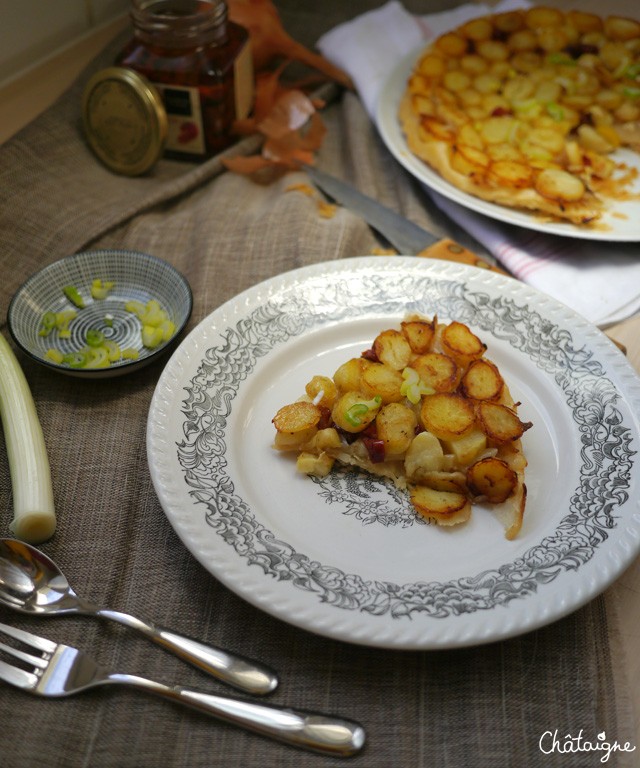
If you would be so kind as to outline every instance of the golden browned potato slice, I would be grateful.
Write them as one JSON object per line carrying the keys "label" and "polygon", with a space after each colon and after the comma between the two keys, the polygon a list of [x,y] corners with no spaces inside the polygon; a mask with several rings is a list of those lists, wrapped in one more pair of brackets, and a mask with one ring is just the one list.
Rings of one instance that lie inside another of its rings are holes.
{"label": "golden browned potato slice", "polygon": [[504,381],[498,369],[493,363],[488,360],[482,358],[472,362],[463,376],[461,382],[461,392],[467,397],[477,400],[497,400],[503,391]]}
{"label": "golden browned potato slice", "polygon": [[402,332],[410,345],[412,351],[416,354],[422,354],[429,351],[434,337],[436,323],[435,318],[431,321],[414,320],[402,322],[401,325]]}
{"label": "golden browned potato slice", "polygon": [[467,483],[469,490],[474,496],[483,498],[492,503],[504,502],[514,491],[517,485],[517,475],[503,460],[490,456],[475,463],[467,470]]}
{"label": "golden browned potato slice", "polygon": [[397,370],[385,364],[371,362],[364,370],[362,374],[360,390],[370,398],[376,395],[381,396],[383,404],[401,401],[400,400],[404,398],[400,391],[404,381],[401,373]]}
{"label": "golden browned potato slice", "polygon": [[423,398],[421,407],[420,416],[424,428],[440,439],[449,440],[459,438],[471,429],[475,422],[475,412],[471,402],[459,394],[451,393],[437,393]]}
{"label": "golden browned potato slice", "polygon": [[492,183],[499,185],[516,188],[528,187],[533,177],[533,170],[523,162],[516,160],[506,160],[497,160],[490,165],[487,175],[487,180]]}
{"label": "golden browned potato slice", "polygon": [[425,115],[421,118],[420,125],[428,134],[441,141],[452,143],[455,141],[456,135],[454,131],[439,119]]}
{"label": "golden browned potato slice", "polygon": [[334,374],[333,380],[340,393],[344,393],[350,391],[357,391],[360,389],[362,370],[370,363],[362,358],[352,358],[341,365]]}
{"label": "golden browned potato slice", "polygon": [[471,331],[467,325],[456,321],[453,321],[443,329],[440,339],[443,350],[446,354],[450,355],[460,364],[464,366],[468,365],[472,360],[482,356],[486,350],[486,345]]}
{"label": "golden browned potato slice", "polygon": [[633,19],[615,16],[611,16],[605,20],[604,26],[605,28],[605,34],[613,40],[628,41],[634,40],[640,38],[640,23]]}
{"label": "golden browned potato slice", "polygon": [[277,431],[274,446],[280,450],[293,450],[310,440],[317,431],[317,425],[321,417],[321,412],[319,408],[311,403],[300,401],[281,407],[272,421]]}
{"label": "golden browned potato slice", "polygon": [[580,33],[599,32],[603,29],[603,22],[601,18],[594,14],[576,10],[569,10],[567,13],[567,17],[570,24]]}
{"label": "golden browned potato slice", "polygon": [[420,59],[417,68],[418,73],[427,78],[438,78],[443,76],[446,71],[446,61],[443,56],[434,54],[427,54]]}
{"label": "golden browned potato slice", "polygon": [[373,350],[379,361],[396,370],[401,371],[408,366],[412,355],[412,351],[409,343],[402,332],[394,330],[387,330],[378,335],[374,341],[373,346]]}
{"label": "golden browned potato slice", "polygon": [[457,172],[468,176],[484,174],[489,167],[490,162],[489,158],[485,152],[479,149],[458,143],[451,148],[451,165]]}
{"label": "golden browned potato slice", "polygon": [[504,405],[490,402],[480,402],[477,407],[477,412],[479,424],[482,429],[490,440],[498,444],[518,440],[526,430],[532,426],[531,422],[523,423],[514,411]]}
{"label": "golden browned potato slice", "polygon": [[512,33],[523,27],[524,21],[522,14],[516,11],[509,11],[493,15],[493,21],[497,30],[503,34]]}
{"label": "golden browned potato slice", "polygon": [[465,472],[457,471],[449,471],[442,470],[438,471],[433,471],[424,473],[420,480],[420,484],[439,491],[443,491],[466,494],[467,492]]}
{"label": "golden browned potato slice", "polygon": [[344,394],[337,400],[332,410],[332,418],[337,427],[351,433],[359,433],[368,427],[376,418],[382,402],[380,397],[371,399],[361,392],[352,391]]}
{"label": "golden browned potato slice", "polygon": [[317,397],[321,398],[316,402],[316,405],[323,406],[331,408],[337,399],[338,393],[336,385],[330,377],[316,375],[309,381],[305,387],[306,393],[313,402]]}
{"label": "golden browned potato slice", "polygon": [[469,21],[462,25],[460,29],[461,34],[475,41],[487,40],[491,38],[493,34],[493,26],[490,20],[486,18],[478,18]]}
{"label": "golden browned potato slice", "polygon": [[320,419],[321,413],[318,407],[308,402],[300,401],[281,407],[272,421],[277,431],[282,433],[293,434],[303,432],[316,426]]}
{"label": "golden browned potato slice", "polygon": [[460,56],[466,52],[468,47],[468,44],[466,39],[455,33],[451,32],[443,35],[436,41],[436,48],[438,51],[446,56]]}
{"label": "golden browned potato slice", "polygon": [[585,187],[581,179],[574,175],[566,171],[555,168],[548,168],[540,172],[535,181],[535,188],[538,193],[544,197],[567,202],[576,201],[580,200],[585,194]]}
{"label": "golden browned potato slice", "polygon": [[458,381],[458,368],[456,362],[450,357],[441,353],[431,352],[414,358],[411,366],[418,374],[423,383],[437,392],[451,392],[456,388]]}
{"label": "golden browned potato slice", "polygon": [[559,26],[563,25],[564,21],[562,12],[554,8],[539,6],[527,10],[525,14],[525,23],[531,29],[537,29],[542,27]]}
{"label": "golden browned potato slice", "polygon": [[425,517],[434,519],[441,525],[453,525],[465,522],[471,517],[471,504],[466,495],[461,493],[446,491],[440,491],[421,485],[417,485],[410,488],[410,495],[412,503],[418,513]]}
{"label": "golden browned potato slice", "polygon": [[397,455],[403,455],[407,450],[414,439],[417,425],[417,418],[414,411],[401,403],[395,403],[385,404],[376,417],[377,438],[383,441],[385,448],[385,458]]}

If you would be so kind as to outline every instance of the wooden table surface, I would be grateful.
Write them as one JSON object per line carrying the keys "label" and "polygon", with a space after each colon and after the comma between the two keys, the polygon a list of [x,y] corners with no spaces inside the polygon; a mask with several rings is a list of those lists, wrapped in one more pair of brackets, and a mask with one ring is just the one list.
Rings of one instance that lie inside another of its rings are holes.
{"label": "wooden table surface", "polygon": [[[102,28],[93,35],[68,48],[53,60],[33,69],[23,76],[0,89],[0,112],[3,116],[0,126],[0,143],[4,143],[16,132],[54,102],[98,51],[119,33],[129,22],[123,17]],[[619,602],[625,667],[634,709],[635,734],[619,734],[626,740],[640,746],[640,622],[637,617],[640,604],[640,558],[638,558],[610,589],[614,592]],[[640,315],[635,316],[606,330],[608,334],[626,347],[628,359],[640,373]]]}

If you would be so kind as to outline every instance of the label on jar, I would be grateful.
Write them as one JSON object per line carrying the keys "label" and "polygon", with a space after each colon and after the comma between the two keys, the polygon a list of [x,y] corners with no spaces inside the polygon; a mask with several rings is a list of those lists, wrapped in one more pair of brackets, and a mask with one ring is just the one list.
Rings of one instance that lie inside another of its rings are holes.
{"label": "label on jar", "polygon": [[167,115],[168,126],[165,150],[192,155],[206,155],[206,147],[199,93],[198,89],[194,88],[154,83],[162,98]]}
{"label": "label on jar", "polygon": [[236,119],[240,120],[246,118],[249,114],[253,106],[254,98],[254,82],[252,57],[250,44],[248,41],[234,62],[235,102],[235,109]]}

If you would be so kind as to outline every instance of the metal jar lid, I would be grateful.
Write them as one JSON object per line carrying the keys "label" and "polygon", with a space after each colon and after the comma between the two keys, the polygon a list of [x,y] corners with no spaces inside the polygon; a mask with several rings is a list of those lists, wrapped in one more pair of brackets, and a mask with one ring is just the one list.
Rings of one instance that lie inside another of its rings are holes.
{"label": "metal jar lid", "polygon": [[110,67],[96,73],[90,80],[85,88],[83,96],[83,121],[86,138],[92,150],[106,166],[117,173],[132,176],[143,174],[153,166],[162,154],[167,134],[167,116],[162,100],[157,90],[143,77],[133,70],[120,67]]}

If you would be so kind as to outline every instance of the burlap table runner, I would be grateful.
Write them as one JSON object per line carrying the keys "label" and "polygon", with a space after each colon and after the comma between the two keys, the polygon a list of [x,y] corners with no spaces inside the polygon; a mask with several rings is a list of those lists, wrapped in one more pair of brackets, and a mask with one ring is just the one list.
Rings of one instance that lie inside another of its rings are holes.
{"label": "burlap table runner", "polygon": [[[86,384],[48,372],[21,357],[36,401],[49,451],[59,519],[59,531],[44,549],[60,563],[76,591],[102,605],[145,615],[185,633],[262,660],[278,670],[283,681],[273,703],[340,713],[363,722],[369,734],[368,749],[350,763],[368,768],[536,766],[587,766],[599,764],[600,754],[542,754],[538,743],[545,730],[595,739],[598,732],[625,742],[632,733],[624,682],[620,682],[619,632],[611,596],[606,594],[560,622],[522,637],[484,647],[440,652],[396,652],[356,647],[311,635],[259,612],[222,586],[192,558],[168,524],[151,485],[145,451],[146,416],[162,362],[127,377]],[[86,148],[80,132],[80,93],[90,73],[112,61],[118,43],[101,53],[68,94],[0,150],[0,303],[4,335],[7,305],[18,286],[41,266],[82,248],[122,247],[147,251],[171,262],[186,275],[195,293],[191,328],[224,301],[257,282],[298,266],[369,253],[378,242],[364,223],[346,211],[322,220],[309,197],[285,191],[295,175],[264,188],[222,170],[218,159],[197,167],[163,161],[149,176],[135,180],[115,176],[100,166]],[[287,748],[143,694],[104,689],[59,702],[37,699],[3,685],[0,689],[0,765],[4,768],[111,768],[307,766],[335,765],[337,761]],[[354,94],[345,94],[325,111],[329,134],[321,153],[321,166],[351,178],[366,191],[422,223],[458,235],[453,226],[427,212],[420,191],[383,148]],[[208,678],[126,630],[87,618],[27,619],[0,609],[0,620],[85,648],[115,669],[174,683],[229,692]],[[316,8],[280,3],[284,22],[297,38],[311,44],[328,26],[367,7],[365,2],[344,5],[337,0]],[[4,448],[0,443],[0,506],[3,535],[7,535],[11,506],[10,483]],[[620,754],[609,765],[625,765]]]}

